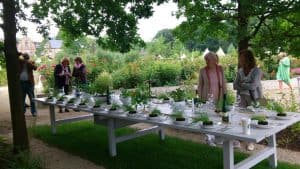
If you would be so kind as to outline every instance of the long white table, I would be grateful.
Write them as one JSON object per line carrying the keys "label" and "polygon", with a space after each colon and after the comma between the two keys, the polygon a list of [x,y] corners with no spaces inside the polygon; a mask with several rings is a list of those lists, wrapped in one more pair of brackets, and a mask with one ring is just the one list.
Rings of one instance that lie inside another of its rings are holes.
{"label": "long white table", "polygon": [[[156,121],[148,119],[146,114],[140,114],[137,116],[128,116],[125,112],[121,114],[113,114],[106,111],[93,111],[88,108],[80,109],[82,108],[76,108],[81,111],[89,113],[88,115],[66,119],[57,120],[55,116],[55,111],[54,111],[56,104],[52,102],[45,102],[46,98],[36,98],[35,101],[49,105],[51,128],[53,134],[56,134],[56,125],[90,118],[94,118],[94,123],[104,125],[108,128],[109,150],[111,156],[117,156],[116,144],[121,142],[151,133],[158,132],[160,139],[164,139],[163,127],[167,127],[196,133],[209,134],[221,137],[223,140],[223,163],[224,169],[249,169],[268,157],[269,161],[270,167],[277,168],[276,132],[277,133],[299,121],[300,121],[300,114],[296,113],[289,113],[293,117],[288,120],[275,120],[275,113],[269,113],[269,122],[272,128],[266,129],[261,129],[252,127],[250,136],[242,133],[242,127],[239,123],[242,117],[250,117],[254,115],[236,112],[233,115],[232,119],[233,123],[229,125],[218,125],[212,129],[207,129],[203,128],[197,123],[188,123],[185,125],[174,124],[173,120],[166,115],[160,120]],[[238,140],[248,142],[257,143],[263,140],[267,140],[267,144],[266,148],[242,161],[236,164],[234,162],[234,154],[233,141]],[[115,136],[115,129],[138,123],[147,123],[155,126],[138,131],[134,134],[118,137]],[[158,104],[158,108],[162,110],[166,110],[166,114],[170,113],[166,104]],[[216,123],[222,119],[215,114],[210,114],[210,118]],[[191,117],[195,115],[188,111],[187,116]],[[76,107],[67,107],[71,109]],[[64,107],[64,105],[58,105]]]}

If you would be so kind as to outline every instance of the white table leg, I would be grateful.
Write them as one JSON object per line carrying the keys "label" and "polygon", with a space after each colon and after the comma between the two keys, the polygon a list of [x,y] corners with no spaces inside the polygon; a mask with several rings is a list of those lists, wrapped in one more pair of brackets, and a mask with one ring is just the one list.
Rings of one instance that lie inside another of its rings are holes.
{"label": "white table leg", "polygon": [[165,134],[163,130],[164,129],[160,127],[159,132],[159,136],[161,140],[164,140],[165,138]]}
{"label": "white table leg", "polygon": [[113,157],[117,155],[116,148],[116,143],[115,130],[115,126],[114,119],[110,118],[109,120],[108,118],[108,122],[107,129],[108,127],[108,132],[109,152],[112,157]]}
{"label": "white table leg", "polygon": [[277,167],[277,157],[276,142],[276,136],[275,134],[267,138],[268,146],[274,148],[274,154],[273,154],[269,157],[269,161],[270,167],[275,168]]}
{"label": "white table leg", "polygon": [[52,134],[56,134],[56,122],[55,113],[55,109],[54,105],[49,105],[50,120],[51,126],[51,130]]}
{"label": "white table leg", "polygon": [[234,169],[234,156],[233,141],[231,140],[224,140],[223,145],[223,168],[226,169]]}

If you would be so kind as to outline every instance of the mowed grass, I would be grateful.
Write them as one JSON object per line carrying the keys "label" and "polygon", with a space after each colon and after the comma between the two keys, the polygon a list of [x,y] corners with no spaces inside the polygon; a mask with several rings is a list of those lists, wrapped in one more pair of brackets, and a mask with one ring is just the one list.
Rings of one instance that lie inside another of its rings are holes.
{"label": "mowed grass", "polygon": [[[38,126],[30,129],[32,135],[37,138],[51,145],[59,148],[65,151],[91,161],[95,163],[103,166],[107,169],[223,169],[222,149],[179,139],[174,137],[166,137],[165,141],[160,141],[158,135],[154,134],[148,135],[124,142],[117,144],[117,151],[118,155],[115,157],[109,157],[108,147],[107,128],[97,125],[95,125],[91,121],[75,122],[58,126],[56,135],[51,134],[50,126]],[[300,165],[293,165],[279,162],[278,169],[300,169]],[[134,132],[134,130],[129,128],[125,128],[117,130],[117,135],[122,135]],[[255,169],[269,169],[268,161],[265,161],[255,166]],[[246,154],[235,153],[235,160],[240,161],[246,157]]]}

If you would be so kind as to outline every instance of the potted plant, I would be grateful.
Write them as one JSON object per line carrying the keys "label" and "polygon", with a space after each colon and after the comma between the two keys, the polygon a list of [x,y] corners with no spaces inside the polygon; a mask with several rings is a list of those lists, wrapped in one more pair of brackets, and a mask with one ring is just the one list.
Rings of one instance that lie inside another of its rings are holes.
{"label": "potted plant", "polygon": [[84,108],[86,108],[87,107],[88,99],[86,99],[82,98],[79,104],[79,107]]}
{"label": "potted plant", "polygon": [[159,93],[158,99],[162,100],[163,103],[169,103],[170,99],[168,95],[165,93],[161,93],[160,95]]}
{"label": "potted plant", "polygon": [[177,111],[172,114],[172,115],[175,119],[174,123],[177,124],[185,124],[186,123],[186,119],[183,115],[183,111]]}
{"label": "potted plant", "polygon": [[59,96],[56,103],[59,104],[63,104],[64,102],[67,98],[63,95]]}
{"label": "potted plant", "polygon": [[120,98],[121,102],[125,105],[129,105],[131,102],[131,97],[130,96],[131,94],[129,90],[122,88],[121,91]]}
{"label": "potted plant", "polygon": [[258,125],[263,125],[264,126],[268,125],[268,122],[266,116],[261,115],[258,115],[254,116],[250,119],[252,120],[256,120]]}
{"label": "potted plant", "polygon": [[137,114],[137,110],[136,110],[134,105],[126,105],[124,106],[125,110],[126,111],[127,111],[129,116],[133,116]]}
{"label": "potted plant", "polygon": [[102,110],[104,110],[101,106],[103,102],[100,100],[96,99],[95,103],[92,109],[95,111]]}
{"label": "potted plant", "polygon": [[147,87],[144,85],[138,85],[136,89],[130,92],[131,98],[131,103],[132,105],[136,105],[136,110],[138,105],[143,105],[143,109],[145,112],[145,107],[149,100],[150,95],[148,89],[147,91]]}
{"label": "potted plant", "polygon": [[71,98],[67,103],[68,106],[74,106],[75,104],[76,98]]}
{"label": "potted plant", "polygon": [[109,111],[111,113],[123,113],[122,109],[121,111],[121,106],[115,103],[113,103],[110,108]]}
{"label": "potted plant", "polygon": [[172,104],[173,109],[176,110],[182,110],[185,106],[185,91],[179,88],[177,89],[176,90],[171,92],[170,95],[174,102]]}
{"label": "potted plant", "polygon": [[148,117],[150,120],[158,120],[160,118],[161,112],[161,111],[157,109],[153,109],[155,110],[152,110]]}
{"label": "potted plant", "polygon": [[207,114],[208,113],[200,112],[200,115],[199,115],[194,118],[193,119],[193,123],[200,122],[209,121],[209,118]]}
{"label": "potted plant", "polygon": [[112,79],[111,75],[107,72],[103,72],[99,74],[95,80],[94,84],[95,85],[91,87],[94,88],[95,92],[95,96],[93,96],[98,98],[96,99],[101,99],[102,101],[106,101],[109,105],[109,93],[110,95],[109,89],[111,85],[112,87]]}

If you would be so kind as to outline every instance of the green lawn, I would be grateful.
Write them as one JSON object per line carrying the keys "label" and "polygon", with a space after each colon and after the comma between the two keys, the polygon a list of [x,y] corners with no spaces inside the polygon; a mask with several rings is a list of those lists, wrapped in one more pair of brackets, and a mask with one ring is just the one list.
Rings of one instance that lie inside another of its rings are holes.
{"label": "green lawn", "polygon": [[[222,149],[187,141],[172,137],[166,137],[165,141],[160,141],[158,136],[154,134],[145,136],[118,144],[117,149],[118,154],[117,157],[113,158],[108,155],[107,129],[88,121],[83,122],[79,122],[66,124],[58,126],[58,132],[55,136],[51,134],[49,126],[39,126],[30,129],[33,136],[42,140],[54,146],[73,154],[89,160],[95,163],[103,166],[107,169],[222,169]],[[292,165],[280,162],[278,169],[299,169],[300,165]],[[257,169],[269,169],[268,162],[264,161],[255,167]],[[133,129],[124,128],[117,131],[117,134],[120,135],[133,132]],[[240,153],[235,153],[235,158],[238,162],[247,156]]]}

